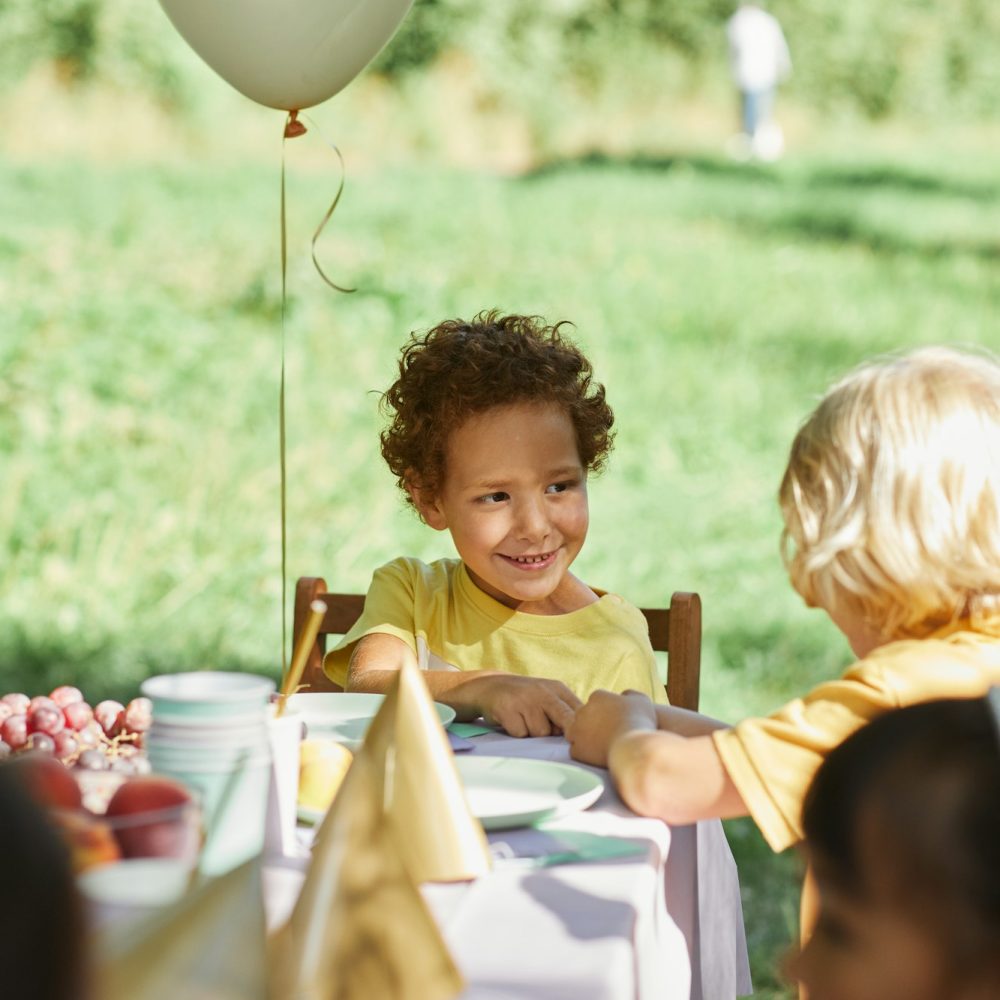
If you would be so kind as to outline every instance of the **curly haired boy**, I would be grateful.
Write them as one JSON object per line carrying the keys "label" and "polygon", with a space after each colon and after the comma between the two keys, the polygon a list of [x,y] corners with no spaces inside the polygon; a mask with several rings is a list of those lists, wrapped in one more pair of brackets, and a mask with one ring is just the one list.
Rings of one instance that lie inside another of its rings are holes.
{"label": "curly haired boy", "polygon": [[613,443],[613,414],[585,356],[563,335],[561,323],[549,327],[537,318],[492,312],[468,320],[449,320],[410,340],[401,353],[399,376],[381,400],[391,422],[381,435],[382,454],[409,502],[431,529],[449,532],[459,557],[426,564],[413,558],[398,558],[375,571],[361,618],[325,662],[327,675],[351,691],[383,692],[406,660],[416,660],[435,699],[453,707],[461,720],[483,716],[516,737],[562,733],[585,698],[597,688],[638,689],[656,702],[666,702],[643,615],[620,597],[591,587],[570,572],[588,530],[587,474],[601,470]]}

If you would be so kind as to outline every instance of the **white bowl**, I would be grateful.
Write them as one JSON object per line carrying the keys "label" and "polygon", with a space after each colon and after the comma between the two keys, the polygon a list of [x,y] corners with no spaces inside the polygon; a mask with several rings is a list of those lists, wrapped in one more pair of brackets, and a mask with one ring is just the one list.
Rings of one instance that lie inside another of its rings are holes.
{"label": "white bowl", "polygon": [[[361,745],[368,728],[385,699],[385,695],[348,692],[342,693],[301,693],[291,696],[288,700],[289,708],[296,711],[305,724],[310,737],[329,738],[354,750]],[[455,709],[435,701],[434,706],[443,727],[455,719]]]}

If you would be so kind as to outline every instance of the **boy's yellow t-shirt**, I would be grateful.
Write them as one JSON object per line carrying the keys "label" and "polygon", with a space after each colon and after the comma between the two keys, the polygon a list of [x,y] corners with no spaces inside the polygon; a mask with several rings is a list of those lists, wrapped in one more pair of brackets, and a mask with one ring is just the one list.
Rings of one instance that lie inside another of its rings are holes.
{"label": "boy's yellow t-shirt", "polygon": [[926,639],[897,641],[878,648],[849,668],[840,679],[819,685],[803,698],[794,700],[767,717],[749,719],[712,736],[728,774],[739,791],[750,814],[773,850],[780,851],[802,840],[801,811],[807,789],[826,754],[864,724],[888,710],[940,698],[981,698],[991,685],[1000,684],[1000,617],[973,625],[966,621],[941,630]]}
{"label": "boy's yellow t-shirt", "polygon": [[597,591],[600,600],[576,611],[556,616],[532,615],[510,609],[478,589],[459,559],[444,559],[428,564],[412,558],[397,558],[375,571],[361,618],[324,661],[324,670],[332,680],[344,687],[352,648],[359,639],[371,633],[390,633],[407,643],[416,655],[421,669],[465,670],[486,669],[562,681],[584,702],[598,688],[619,692],[628,689],[640,690],[661,705],[667,700],[649,640],[646,619],[639,610],[617,595]]}

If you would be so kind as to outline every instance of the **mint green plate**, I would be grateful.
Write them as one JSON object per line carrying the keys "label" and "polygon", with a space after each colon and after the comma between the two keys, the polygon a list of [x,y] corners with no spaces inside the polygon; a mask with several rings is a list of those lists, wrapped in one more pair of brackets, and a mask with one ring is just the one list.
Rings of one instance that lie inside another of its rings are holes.
{"label": "mint green plate", "polygon": [[575,765],[527,758],[476,756],[455,756],[455,763],[464,787],[471,811],[487,830],[511,829],[557,818],[587,808],[599,798],[604,788],[604,783],[598,775]]}
{"label": "mint green plate", "polygon": [[[384,695],[347,692],[311,693],[305,692],[291,696],[288,700],[289,709],[294,709],[305,723],[310,737],[331,739],[353,750],[360,746],[371,722],[384,701]],[[455,710],[435,701],[434,705],[441,724],[445,726],[455,719]]]}

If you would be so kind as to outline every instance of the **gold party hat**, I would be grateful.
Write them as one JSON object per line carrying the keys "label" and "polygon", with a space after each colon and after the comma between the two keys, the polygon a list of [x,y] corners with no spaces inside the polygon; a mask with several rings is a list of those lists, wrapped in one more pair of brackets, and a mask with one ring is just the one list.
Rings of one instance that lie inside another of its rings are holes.
{"label": "gold party hat", "polygon": [[450,747],[424,680],[415,664],[407,664],[400,671],[368,731],[361,753],[371,758],[383,776],[383,792],[386,814],[391,824],[400,855],[413,881],[457,881],[475,878],[491,870],[490,851],[481,824],[471,815]]}
{"label": "gold party hat", "polygon": [[272,1000],[451,1000],[465,987],[437,928],[398,851],[395,834],[384,811],[384,776],[370,754],[359,751],[331,808],[318,831],[310,867],[290,920],[271,942]]}
{"label": "gold party hat", "polygon": [[141,921],[114,925],[95,940],[94,996],[107,1000],[174,1000],[181,995],[187,1000],[266,1000],[268,979],[265,957],[265,920],[259,858],[255,858],[226,874],[202,883],[156,915]]}

